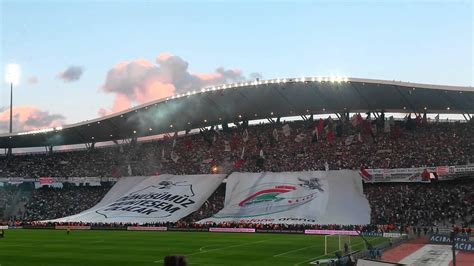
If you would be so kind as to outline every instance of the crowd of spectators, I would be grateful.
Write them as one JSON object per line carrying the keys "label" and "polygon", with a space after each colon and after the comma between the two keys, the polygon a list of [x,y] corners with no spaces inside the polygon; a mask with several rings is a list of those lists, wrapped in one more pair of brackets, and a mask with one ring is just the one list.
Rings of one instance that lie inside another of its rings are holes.
{"label": "crowd of spectators", "polygon": [[0,221],[3,219],[6,211],[9,207],[13,198],[15,191],[14,189],[4,188],[0,188]]}
{"label": "crowd of spectators", "polygon": [[225,194],[226,188],[225,184],[221,184],[216,190],[204,203],[199,209],[183,219],[184,222],[191,223],[196,222],[203,219],[208,218],[215,214],[219,211],[224,208]]}
{"label": "crowd of spectators", "polygon": [[364,189],[366,195],[369,201],[372,211],[371,215],[372,223],[377,224],[402,224],[416,226],[448,226],[454,224],[464,225],[465,226],[474,225],[474,178],[458,181],[449,181],[437,182],[429,184],[417,183],[395,184],[391,183],[385,184],[365,184]]}
{"label": "crowd of spectators", "polygon": [[[352,120],[343,117],[338,120],[313,120],[290,122],[275,121],[269,124],[251,125],[236,122],[236,127],[210,128],[198,132],[166,137],[162,139],[143,142],[134,141],[130,143],[86,150],[0,157],[0,177],[88,177],[173,174],[227,173],[231,171],[294,171],[340,169],[379,168],[401,168],[425,166],[463,165],[474,162],[474,123],[428,123],[421,118],[398,121],[381,118],[370,121],[360,117]],[[366,184],[364,189],[372,209],[372,224],[400,224],[430,226],[442,223],[473,224],[473,199],[474,183],[470,181],[466,183],[405,184]],[[25,207],[22,219],[29,221],[58,218],[78,213],[95,205],[108,190],[108,186],[95,187],[67,187],[62,189],[46,188],[34,190]],[[225,185],[221,185],[199,210],[184,219],[184,225],[212,216],[224,207]],[[7,190],[0,188],[0,214],[11,196]]]}
{"label": "crowd of spectators", "polygon": [[210,173],[215,169],[223,174],[233,170],[246,171],[295,171],[337,169],[358,169],[362,165],[368,168],[400,168],[430,166],[462,165],[474,162],[474,123],[429,123],[413,119],[407,121],[375,120],[370,123],[363,120],[362,125],[346,120],[333,120],[328,118],[324,120],[289,122],[277,122],[269,124],[253,125],[242,123],[230,128],[209,128],[199,133],[182,134],[144,142],[134,141],[130,143],[85,150],[42,154],[18,155],[10,157],[0,157],[0,177],[88,177],[150,175],[162,173],[179,174],[201,174]]}
{"label": "crowd of spectators", "polygon": [[22,215],[22,220],[31,221],[51,219],[59,218],[79,213],[90,208],[99,202],[108,191],[110,186],[105,185],[101,186],[86,187],[76,186],[64,188],[52,188],[46,187],[38,189],[34,189],[25,207],[25,211]]}
{"label": "crowd of spectators", "polygon": [[[394,230],[391,226],[398,226],[445,227],[455,224],[465,227],[474,226],[474,179],[467,179],[448,181],[440,181],[432,183],[364,183],[364,192],[369,201],[371,209],[371,224],[385,225],[384,231]],[[69,187],[61,189],[53,188],[44,188],[33,190],[31,197],[25,206],[26,210],[21,219],[25,221],[33,221],[58,218],[76,214],[93,206],[98,203],[109,189],[109,185],[97,187]],[[226,186],[222,184],[198,210],[181,220],[177,227],[203,227],[195,222],[208,218],[220,211],[224,206]],[[304,229],[340,229],[353,230],[352,226],[328,225],[312,225]],[[294,225],[260,225],[257,229],[275,229],[290,230],[298,227]],[[0,190],[0,202],[4,202],[8,197],[6,190]],[[231,224],[214,224],[213,227],[232,227],[237,225]],[[364,227],[362,231],[374,231],[374,228]],[[241,227],[250,226],[241,223]]]}

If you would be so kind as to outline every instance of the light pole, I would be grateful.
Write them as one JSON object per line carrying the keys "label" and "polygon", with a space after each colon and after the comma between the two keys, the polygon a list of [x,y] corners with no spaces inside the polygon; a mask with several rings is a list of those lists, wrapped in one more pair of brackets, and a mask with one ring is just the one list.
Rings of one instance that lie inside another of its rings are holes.
{"label": "light pole", "polygon": [[[10,114],[9,133],[11,134],[13,130],[12,126],[13,108],[13,85],[18,85],[19,83],[21,70],[19,65],[17,64],[9,64],[6,66],[5,77],[5,81],[10,84]],[[12,149],[10,146],[8,149],[8,154],[11,155],[12,153]]]}

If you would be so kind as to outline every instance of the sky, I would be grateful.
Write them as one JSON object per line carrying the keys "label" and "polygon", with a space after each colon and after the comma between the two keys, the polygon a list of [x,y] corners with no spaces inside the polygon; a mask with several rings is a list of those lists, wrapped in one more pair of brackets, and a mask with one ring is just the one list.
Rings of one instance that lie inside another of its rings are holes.
{"label": "sky", "polygon": [[[0,73],[8,63],[20,64],[22,72],[20,83],[14,87],[14,131],[28,130],[79,122],[115,112],[173,94],[209,85],[253,79],[257,77],[267,78],[338,75],[342,76],[464,86],[474,86],[473,1],[221,1],[44,1],[0,0]],[[0,133],[8,131],[10,85],[2,81],[0,97]]]}

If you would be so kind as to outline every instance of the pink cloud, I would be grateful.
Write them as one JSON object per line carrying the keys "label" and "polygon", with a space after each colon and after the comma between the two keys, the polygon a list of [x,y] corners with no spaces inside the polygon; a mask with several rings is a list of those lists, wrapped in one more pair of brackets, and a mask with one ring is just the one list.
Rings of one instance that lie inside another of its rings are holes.
{"label": "pink cloud", "polygon": [[106,79],[100,90],[104,92],[114,94],[115,98],[113,105],[110,109],[99,109],[99,115],[105,115],[123,110],[129,108],[133,105],[141,104],[155,100],[168,97],[176,93],[181,93],[202,88],[202,87],[216,85],[229,82],[239,82],[247,80],[239,69],[229,70],[219,67],[214,71],[216,72],[195,74],[189,72],[188,67],[188,63],[180,57],[167,53],[162,53],[156,57],[156,64],[146,60],[140,59],[129,62],[120,62],[108,71]]}
{"label": "pink cloud", "polygon": [[[47,111],[40,110],[36,107],[32,106],[18,106],[13,108],[13,130],[14,132],[35,130],[43,128],[56,127],[64,124],[65,120],[64,116],[57,114],[51,114]],[[0,109],[0,132],[9,132],[9,121],[10,113],[9,108]]]}

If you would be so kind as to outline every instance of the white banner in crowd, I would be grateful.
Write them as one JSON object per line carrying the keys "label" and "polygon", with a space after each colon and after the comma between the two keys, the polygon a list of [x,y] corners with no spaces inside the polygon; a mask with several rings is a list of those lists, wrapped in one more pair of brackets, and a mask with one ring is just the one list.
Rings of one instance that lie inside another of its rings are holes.
{"label": "white banner in crowd", "polygon": [[169,175],[159,175],[161,176],[143,177],[123,177],[117,182],[98,204],[90,209],[75,215],[53,220],[56,222],[80,222],[103,223],[137,223],[141,224],[155,222],[175,222],[197,210],[217,188],[222,182],[226,175],[185,175],[181,176]]}
{"label": "white banner in crowd", "polygon": [[271,172],[259,173],[234,173],[227,179],[225,203],[224,208],[212,217],[198,222],[203,223],[237,222],[242,223],[274,223],[297,224],[368,224],[370,220],[370,209],[368,201],[364,195],[360,177],[357,171],[347,170],[339,171],[288,172],[275,173]]}

